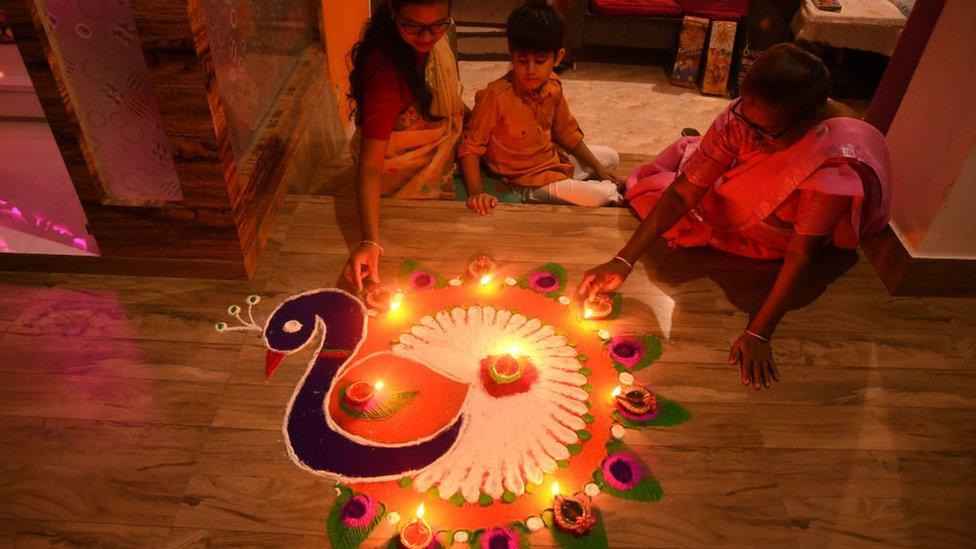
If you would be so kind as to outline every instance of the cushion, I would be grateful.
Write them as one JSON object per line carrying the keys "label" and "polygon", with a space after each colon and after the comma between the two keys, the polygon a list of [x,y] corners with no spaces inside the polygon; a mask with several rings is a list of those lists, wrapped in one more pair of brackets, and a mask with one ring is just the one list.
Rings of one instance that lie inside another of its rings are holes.
{"label": "cushion", "polygon": [[[514,192],[497,178],[487,174],[482,170],[482,177],[483,187],[486,193],[496,197],[501,203],[521,203],[522,201],[519,195]],[[468,195],[461,176],[456,174],[455,179],[455,200],[463,201],[467,201]]]}
{"label": "cushion", "polygon": [[749,0],[677,0],[683,9],[686,15],[703,17],[715,20],[737,20],[745,16],[748,12],[749,4]]}
{"label": "cushion", "polygon": [[903,14],[906,18],[910,16],[914,6],[916,0],[890,0]]}
{"label": "cushion", "polygon": [[591,10],[596,13],[611,15],[625,15],[671,17],[681,17],[683,8],[674,0],[591,0]]}

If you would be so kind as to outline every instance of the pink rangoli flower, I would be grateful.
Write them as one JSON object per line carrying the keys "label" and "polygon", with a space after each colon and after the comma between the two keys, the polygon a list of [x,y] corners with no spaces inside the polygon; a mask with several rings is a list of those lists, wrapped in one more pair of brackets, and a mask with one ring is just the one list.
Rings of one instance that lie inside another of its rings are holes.
{"label": "pink rangoli flower", "polygon": [[422,270],[417,270],[410,275],[409,280],[410,287],[414,290],[426,290],[432,288],[436,282],[436,278],[429,272]]}
{"label": "pink rangoli flower", "polygon": [[343,524],[350,528],[362,529],[370,527],[378,512],[378,505],[368,496],[364,494],[357,494],[344,505],[341,512],[341,517]]}
{"label": "pink rangoli flower", "polygon": [[617,490],[623,491],[632,489],[646,477],[643,468],[637,459],[633,455],[622,453],[617,453],[608,457],[604,462],[602,468],[604,478],[609,485]]}
{"label": "pink rangoli flower", "polygon": [[646,349],[644,343],[636,338],[624,336],[611,339],[608,345],[609,356],[618,363],[628,368],[631,368],[640,363],[646,353]]}

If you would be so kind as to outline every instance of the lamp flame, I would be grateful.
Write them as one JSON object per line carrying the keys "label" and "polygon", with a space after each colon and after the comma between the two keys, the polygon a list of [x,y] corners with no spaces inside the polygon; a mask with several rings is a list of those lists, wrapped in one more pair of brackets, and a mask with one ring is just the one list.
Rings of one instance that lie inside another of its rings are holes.
{"label": "lamp flame", "polygon": [[399,309],[402,305],[404,298],[404,294],[401,292],[396,292],[392,297],[390,301],[389,307],[391,311],[395,311]]}
{"label": "lamp flame", "polygon": [[551,491],[553,496],[555,496],[559,494],[560,488],[558,481],[554,481],[551,487]]}
{"label": "lamp flame", "polygon": [[425,504],[421,503],[417,508],[416,512],[416,516],[418,519],[422,519],[425,513]]}
{"label": "lamp flame", "polygon": [[612,392],[611,397],[615,398],[621,394],[622,390],[621,386],[618,385]]}
{"label": "lamp flame", "polygon": [[384,382],[381,380],[377,380],[374,385],[375,390],[378,391],[382,390],[384,386]]}
{"label": "lamp flame", "polygon": [[492,275],[488,274],[484,274],[480,279],[480,284],[483,286],[487,285],[491,282],[492,278]]}

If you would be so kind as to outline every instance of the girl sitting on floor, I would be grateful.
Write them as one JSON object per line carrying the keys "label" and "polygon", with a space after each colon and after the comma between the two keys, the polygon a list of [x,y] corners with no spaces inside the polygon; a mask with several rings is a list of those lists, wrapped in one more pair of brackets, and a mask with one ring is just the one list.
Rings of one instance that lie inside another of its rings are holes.
{"label": "girl sitting on floor", "polygon": [[389,0],[380,3],[365,28],[362,40],[353,47],[349,97],[354,107],[353,114],[358,128],[352,144],[353,154],[357,161],[357,188],[362,241],[346,263],[345,278],[360,291],[364,277],[379,283],[378,263],[382,249],[379,232],[379,196],[413,199],[452,199],[454,191],[455,149],[462,130],[464,112],[457,66],[446,33],[452,23],[449,0]]}

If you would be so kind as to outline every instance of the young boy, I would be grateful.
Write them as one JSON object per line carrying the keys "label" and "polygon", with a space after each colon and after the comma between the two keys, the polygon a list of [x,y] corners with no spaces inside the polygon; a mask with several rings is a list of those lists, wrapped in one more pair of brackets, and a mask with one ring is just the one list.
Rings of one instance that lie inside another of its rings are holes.
{"label": "young boy", "polygon": [[619,187],[623,182],[613,171],[619,163],[619,157],[613,149],[594,146],[592,150],[584,143],[583,134],[568,107],[560,82],[552,68],[562,61],[566,51],[561,48],[565,26],[561,17],[551,6],[528,4],[518,8],[510,15],[506,27],[513,70],[476,93],[476,104],[465,127],[459,147],[459,156],[464,180],[469,196],[467,206],[478,213],[489,213],[497,204],[497,198],[484,193],[479,167],[482,159],[490,171],[502,177],[525,202],[598,206],[621,203]]}

